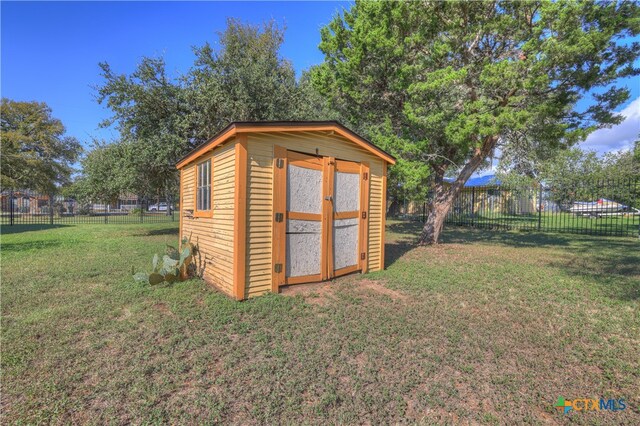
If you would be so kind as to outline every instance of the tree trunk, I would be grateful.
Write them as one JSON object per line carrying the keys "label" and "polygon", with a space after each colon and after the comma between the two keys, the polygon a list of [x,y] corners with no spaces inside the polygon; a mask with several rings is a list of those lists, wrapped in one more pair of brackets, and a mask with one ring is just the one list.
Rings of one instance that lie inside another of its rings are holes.
{"label": "tree trunk", "polygon": [[454,197],[459,191],[453,191],[453,188],[447,188],[441,183],[436,183],[434,187],[434,195],[432,199],[426,221],[422,230],[419,243],[422,245],[431,244],[437,244],[447,215],[451,207]]}
{"label": "tree trunk", "polygon": [[482,162],[494,148],[498,140],[498,136],[489,136],[484,138],[480,147],[476,149],[473,155],[463,167],[455,181],[445,187],[444,182],[444,175],[447,165],[441,165],[435,168],[435,182],[433,186],[434,195],[430,204],[430,208],[428,216],[420,236],[419,244],[423,245],[430,244],[437,244],[447,215],[455,198],[460,192],[469,178],[481,164]]}
{"label": "tree trunk", "polygon": [[400,216],[398,215],[399,203],[397,197],[394,197],[388,207],[386,212],[387,216],[394,217]]}

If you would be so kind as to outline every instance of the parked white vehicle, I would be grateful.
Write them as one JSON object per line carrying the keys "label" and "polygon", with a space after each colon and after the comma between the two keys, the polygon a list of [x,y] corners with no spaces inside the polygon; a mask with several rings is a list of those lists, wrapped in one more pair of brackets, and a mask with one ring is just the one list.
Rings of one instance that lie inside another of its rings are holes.
{"label": "parked white vehicle", "polygon": [[[602,198],[595,201],[587,202],[574,202],[573,206],[569,210],[570,212],[580,216],[591,216],[596,217],[620,215],[627,213],[629,213],[629,207],[625,205],[605,198]],[[636,214],[639,212],[636,208],[632,210],[636,210],[630,214]]]}
{"label": "parked white vehicle", "polygon": [[167,210],[171,211],[172,210],[170,206],[165,202],[160,202],[160,203],[149,205],[148,210],[148,211],[152,212],[157,211],[167,211]]}

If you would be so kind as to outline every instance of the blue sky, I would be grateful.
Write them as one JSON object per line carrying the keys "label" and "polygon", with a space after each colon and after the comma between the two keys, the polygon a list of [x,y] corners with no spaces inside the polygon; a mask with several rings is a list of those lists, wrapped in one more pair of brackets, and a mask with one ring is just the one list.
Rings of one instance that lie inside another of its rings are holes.
{"label": "blue sky", "polygon": [[193,2],[135,2],[92,3],[86,2],[26,3],[1,1],[1,96],[17,100],[34,100],[46,102],[53,110],[54,116],[62,120],[70,134],[88,143],[91,136],[116,137],[115,131],[98,130],[99,121],[109,116],[109,112],[95,101],[92,86],[100,83],[98,62],[107,61],[117,73],[130,73],[143,56],[165,56],[167,69],[175,75],[185,72],[193,63],[192,47],[217,40],[216,32],[224,30],[227,17],[233,17],[256,24],[272,19],[285,24],[287,29],[282,55],[291,60],[297,72],[321,62],[324,58],[317,47],[320,41],[320,28],[328,23],[335,13],[349,6],[349,2],[223,2],[215,3]]}
{"label": "blue sky", "polygon": [[[109,112],[95,101],[92,86],[100,83],[98,62],[107,61],[117,73],[131,73],[142,56],[164,56],[171,74],[177,75],[186,71],[194,61],[191,47],[218,40],[215,33],[224,29],[226,18],[233,17],[256,24],[272,19],[285,24],[287,28],[282,55],[291,60],[298,74],[303,70],[322,61],[323,57],[317,47],[320,41],[319,31],[337,12],[349,6],[350,2],[221,2],[215,3],[193,2],[92,2],[46,2],[34,3],[1,1],[1,95],[12,99],[45,101],[53,110],[54,116],[62,120],[69,133],[87,144],[93,136],[109,139],[117,137],[114,130],[97,129],[99,122],[109,116]],[[620,127],[594,132],[585,143],[583,147],[603,152],[628,148],[640,129],[640,84],[637,79],[621,81],[632,90],[632,98],[619,109],[629,118]]]}

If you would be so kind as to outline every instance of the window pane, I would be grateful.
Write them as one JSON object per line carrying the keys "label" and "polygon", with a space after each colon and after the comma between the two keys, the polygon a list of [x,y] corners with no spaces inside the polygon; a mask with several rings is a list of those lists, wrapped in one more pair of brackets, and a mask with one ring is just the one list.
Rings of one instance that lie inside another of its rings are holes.
{"label": "window pane", "polygon": [[204,172],[205,177],[203,183],[203,187],[206,187],[209,183],[209,163],[208,161],[204,164],[205,174]]}
{"label": "window pane", "polygon": [[207,201],[206,209],[211,211],[211,182],[212,178],[211,169],[211,160],[207,161],[207,179],[206,183]]}
{"label": "window pane", "polygon": [[201,189],[201,210],[206,210],[206,191],[204,187],[202,188]]}
{"label": "window pane", "polygon": [[196,198],[196,210],[211,210],[211,181],[212,177],[211,170],[211,160],[202,163],[197,166]]}

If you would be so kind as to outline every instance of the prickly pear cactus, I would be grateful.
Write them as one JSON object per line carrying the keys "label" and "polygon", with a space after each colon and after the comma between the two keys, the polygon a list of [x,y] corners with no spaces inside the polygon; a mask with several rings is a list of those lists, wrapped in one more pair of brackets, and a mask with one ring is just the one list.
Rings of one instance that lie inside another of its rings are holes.
{"label": "prickly pear cactus", "polygon": [[152,260],[152,269],[151,273],[140,272],[136,273],[132,266],[132,274],[135,282],[142,282],[154,285],[164,282],[170,283],[185,280],[189,278],[189,266],[192,262],[193,256],[197,249],[191,241],[191,237],[182,239],[182,249],[179,250],[172,246],[166,245],[165,254],[161,257],[156,253]]}

